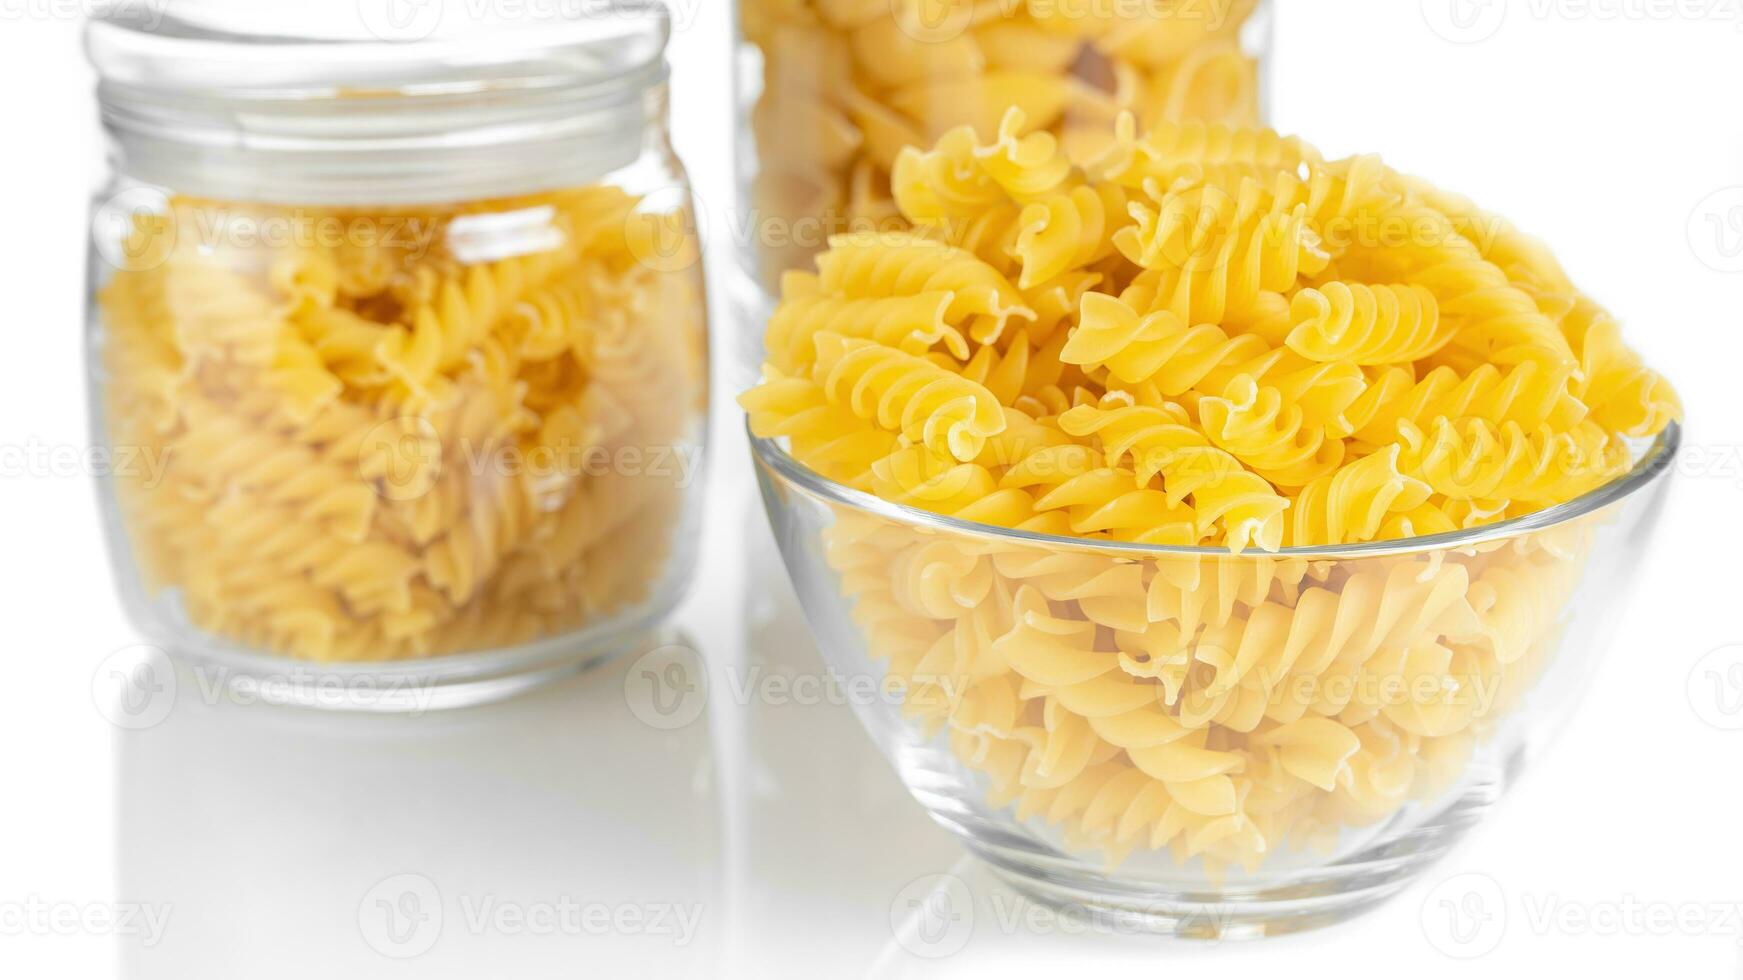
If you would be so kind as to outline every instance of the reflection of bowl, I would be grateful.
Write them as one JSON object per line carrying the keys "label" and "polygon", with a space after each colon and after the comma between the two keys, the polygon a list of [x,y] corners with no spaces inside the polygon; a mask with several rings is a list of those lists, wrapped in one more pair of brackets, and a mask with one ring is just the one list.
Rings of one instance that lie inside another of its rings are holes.
{"label": "reflection of bowl", "polygon": [[752,439],[765,503],[792,578],[826,657],[844,674],[877,677],[901,696],[856,699],[859,715],[922,805],[1019,888],[1043,900],[1095,909],[1146,928],[1194,936],[1263,936],[1331,923],[1379,903],[1444,853],[1496,799],[1574,706],[1656,513],[1681,436],[1674,425],[1646,449],[1631,473],[1577,500],[1522,518],[1458,533],[1360,545],[1234,555],[1224,549],[1154,547],[1044,536],[964,522],[891,503],[820,478],[771,441]]}

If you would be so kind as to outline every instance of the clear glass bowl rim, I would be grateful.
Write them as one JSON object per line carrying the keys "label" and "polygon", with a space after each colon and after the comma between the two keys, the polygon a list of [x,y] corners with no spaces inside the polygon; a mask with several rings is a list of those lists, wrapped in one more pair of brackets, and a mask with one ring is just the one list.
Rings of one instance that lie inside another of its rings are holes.
{"label": "clear glass bowl rim", "polygon": [[1349,545],[1289,547],[1273,551],[1250,549],[1237,553],[1225,547],[1156,545],[1096,540],[1023,531],[953,518],[880,498],[825,478],[796,461],[776,440],[761,438],[750,432],[747,420],[747,432],[756,461],[814,497],[915,528],[990,539],[1057,550],[1088,552],[1126,559],[1181,557],[1340,559],[1359,559],[1453,550],[1516,537],[1566,524],[1623,500],[1657,482],[1667,474],[1682,445],[1682,426],[1673,420],[1641,454],[1629,472],[1578,498],[1516,518],[1461,531]]}

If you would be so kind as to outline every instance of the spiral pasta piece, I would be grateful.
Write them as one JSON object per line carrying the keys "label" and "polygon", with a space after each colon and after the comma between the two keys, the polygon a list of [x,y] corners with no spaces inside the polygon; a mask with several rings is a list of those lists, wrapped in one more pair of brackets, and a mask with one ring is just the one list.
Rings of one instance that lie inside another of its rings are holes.
{"label": "spiral pasta piece", "polygon": [[1424,287],[1372,286],[1335,282],[1299,291],[1292,301],[1291,314],[1297,324],[1285,340],[1290,349],[1311,360],[1321,362],[1347,362],[1367,366],[1422,360],[1432,355],[1451,340],[1451,333],[1442,331],[1435,297]]}

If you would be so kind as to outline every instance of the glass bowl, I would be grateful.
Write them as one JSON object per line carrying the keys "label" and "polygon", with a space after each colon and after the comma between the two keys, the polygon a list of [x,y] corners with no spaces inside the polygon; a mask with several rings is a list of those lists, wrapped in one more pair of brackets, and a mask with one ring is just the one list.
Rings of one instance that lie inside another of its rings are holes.
{"label": "glass bowl", "polygon": [[1281,934],[1331,924],[1373,907],[1409,884],[1486,813],[1571,714],[1609,636],[1663,498],[1681,433],[1674,425],[1640,451],[1630,473],[1579,499],[1519,519],[1432,537],[1268,553],[1120,544],[1031,534],[962,521],[888,502],[826,480],[795,461],[777,442],[752,438],[762,496],[785,562],[825,658],[846,676],[878,678],[883,696],[855,701],[859,716],[918,802],[1015,887],[1033,898],[1153,931],[1203,938]]}

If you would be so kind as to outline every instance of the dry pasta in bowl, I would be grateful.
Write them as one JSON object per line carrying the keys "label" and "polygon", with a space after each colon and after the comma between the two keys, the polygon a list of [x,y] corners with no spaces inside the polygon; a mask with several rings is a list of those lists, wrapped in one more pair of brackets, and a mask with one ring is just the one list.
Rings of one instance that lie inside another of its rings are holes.
{"label": "dry pasta in bowl", "polygon": [[1367,156],[1328,162],[1308,143],[1266,131],[1204,125],[1116,126],[1107,150],[1084,166],[1014,109],[993,132],[960,129],[897,158],[891,191],[911,230],[837,237],[811,271],[785,274],[762,382],[744,394],[770,518],[825,655],[901,690],[901,707],[866,719],[920,800],[1020,887],[1054,901],[1086,903],[1157,929],[1193,934],[1215,906],[1218,935],[1266,935],[1331,922],[1381,900],[1442,852],[1500,791],[1571,706],[1661,496],[1682,410],[1671,387],[1622,343],[1616,322],[1575,287],[1545,248],[1490,214]]}

